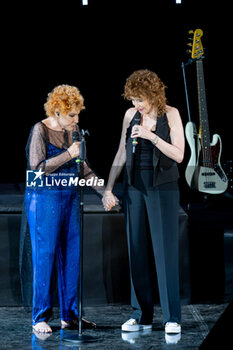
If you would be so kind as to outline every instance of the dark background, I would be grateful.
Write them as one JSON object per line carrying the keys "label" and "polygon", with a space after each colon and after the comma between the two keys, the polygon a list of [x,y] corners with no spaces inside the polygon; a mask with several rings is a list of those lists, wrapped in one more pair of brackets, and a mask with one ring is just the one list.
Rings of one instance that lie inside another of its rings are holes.
{"label": "dark background", "polygon": [[[201,28],[204,33],[202,40],[205,52],[204,67],[208,110],[211,137],[215,132],[221,136],[223,147],[221,163],[224,168],[227,160],[232,160],[231,63],[232,24],[231,9],[226,1],[183,0],[181,5],[176,5],[174,0],[90,0],[87,7],[82,6],[81,0],[61,2],[47,1],[28,4],[7,2],[1,10],[1,96],[0,100],[1,120],[1,161],[0,182],[1,204],[2,264],[3,276],[8,276],[8,263],[11,269],[11,276],[18,284],[14,291],[19,292],[18,255],[19,232],[23,193],[20,184],[25,182],[26,168],[25,147],[31,127],[45,116],[43,106],[50,91],[59,84],[69,84],[78,86],[85,99],[86,110],[80,113],[80,127],[89,130],[91,136],[87,138],[88,159],[93,169],[106,180],[119,143],[124,113],[131,104],[122,97],[125,80],[134,70],[147,68],[156,72],[168,88],[166,92],[169,104],[178,108],[185,126],[188,120],[181,64],[190,58],[186,53],[189,29]],[[221,301],[225,298],[232,298],[232,267],[233,225],[232,221],[233,191],[220,195],[205,195],[190,190],[183,176],[190,156],[189,147],[186,143],[185,160],[179,165],[180,175],[181,205],[185,211],[184,216],[189,219],[187,232],[179,238],[182,245],[182,265],[190,275],[192,302]],[[106,244],[106,252],[110,260],[113,256],[117,274],[122,281],[122,273],[118,262],[124,263],[120,255],[126,243],[123,228],[119,227],[114,220],[123,224],[123,214],[109,213],[107,219],[97,225],[95,221],[105,219],[105,213],[97,213],[89,222],[88,233],[96,237],[87,240],[96,253],[103,254],[96,244]],[[195,64],[186,69],[192,119],[198,127],[199,123]],[[112,274],[112,280],[107,275],[106,281],[118,281]],[[116,232],[121,234],[116,245]],[[92,277],[99,275],[92,270]],[[95,268],[100,271],[99,265],[95,263]],[[88,205],[88,195],[84,203]],[[94,264],[86,264],[91,269]],[[3,287],[2,292],[9,296]],[[189,281],[189,276],[183,279]]]}
{"label": "dark background", "polygon": [[[23,4],[8,3],[2,10],[3,27],[2,32],[2,93],[1,97],[2,125],[1,150],[2,168],[0,176],[0,183],[24,182],[26,163],[24,150],[31,127],[38,121],[45,118],[43,106],[50,91],[58,84],[69,84],[78,86],[85,99],[86,110],[80,114],[80,128],[88,128],[90,135],[87,140],[89,162],[96,172],[107,180],[108,172],[118,147],[124,113],[131,104],[122,97],[125,80],[135,69],[147,68],[156,72],[167,87],[167,96],[169,104],[178,108],[185,126],[188,120],[181,65],[182,61],[188,62],[189,57],[186,53],[188,38],[188,30],[200,28],[205,32],[202,41],[205,49],[204,68],[211,137],[215,133],[220,134],[223,143],[222,164],[232,157],[231,134],[231,116],[227,94],[230,87],[228,83],[230,71],[230,21],[227,16],[231,11],[224,1],[219,2],[184,0],[181,5],[175,4],[175,0],[148,1],[114,0],[89,0],[89,6],[82,6],[81,0],[58,3],[51,1]],[[192,120],[198,124],[198,109],[196,91],[196,81],[195,64],[186,70],[190,98]],[[186,145],[185,161],[180,165],[181,175],[181,192],[186,195],[190,192],[184,178],[184,171],[190,155],[189,146]]]}

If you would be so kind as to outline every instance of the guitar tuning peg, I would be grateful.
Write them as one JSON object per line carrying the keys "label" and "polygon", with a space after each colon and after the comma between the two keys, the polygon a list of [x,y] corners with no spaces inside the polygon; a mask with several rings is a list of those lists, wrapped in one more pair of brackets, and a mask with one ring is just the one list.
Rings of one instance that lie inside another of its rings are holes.
{"label": "guitar tuning peg", "polygon": [[187,46],[191,46],[192,48],[192,43],[188,43]]}
{"label": "guitar tuning peg", "polygon": [[188,32],[189,34],[193,34],[195,32],[193,30],[189,30]]}

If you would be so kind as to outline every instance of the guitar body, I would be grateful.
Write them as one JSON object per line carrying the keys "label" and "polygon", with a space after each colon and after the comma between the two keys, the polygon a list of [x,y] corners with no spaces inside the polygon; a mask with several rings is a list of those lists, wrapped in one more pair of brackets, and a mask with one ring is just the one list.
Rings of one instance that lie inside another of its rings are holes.
{"label": "guitar body", "polygon": [[204,193],[211,194],[220,194],[225,192],[228,186],[228,182],[227,177],[222,168],[220,162],[221,155],[222,149],[222,144],[220,136],[214,133],[212,141],[210,145],[210,149],[212,157],[212,161],[213,167],[207,166],[203,163],[202,149],[201,142],[199,134],[197,134],[195,124],[189,121],[186,126],[185,131],[186,137],[190,147],[191,153],[190,159],[187,166],[185,174],[186,180],[190,187]]}
{"label": "guitar body", "polygon": [[200,148],[199,136],[197,133],[196,127],[194,123],[189,121],[186,125],[185,130],[185,135],[190,148],[191,154],[189,161],[186,168],[185,175],[186,180],[191,189],[195,189],[196,187],[194,181],[194,176],[196,169],[198,165],[199,154],[201,147]]}

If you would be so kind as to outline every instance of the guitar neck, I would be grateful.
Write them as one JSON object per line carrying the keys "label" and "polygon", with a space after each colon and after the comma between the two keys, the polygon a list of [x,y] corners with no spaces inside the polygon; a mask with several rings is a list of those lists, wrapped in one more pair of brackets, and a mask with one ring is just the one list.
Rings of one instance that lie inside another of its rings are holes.
{"label": "guitar neck", "polygon": [[197,75],[198,100],[199,108],[200,127],[201,131],[201,141],[203,149],[206,149],[210,147],[210,134],[209,129],[208,114],[207,107],[206,94],[205,85],[204,74],[203,63],[202,59],[196,61]]}

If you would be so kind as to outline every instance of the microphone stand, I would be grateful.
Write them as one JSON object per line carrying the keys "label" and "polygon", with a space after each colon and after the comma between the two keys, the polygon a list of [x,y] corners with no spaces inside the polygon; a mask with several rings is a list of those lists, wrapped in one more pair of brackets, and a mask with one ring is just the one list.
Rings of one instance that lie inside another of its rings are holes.
{"label": "microphone stand", "polygon": [[[79,303],[78,307],[79,311],[79,321],[78,334],[73,334],[65,336],[61,339],[65,342],[69,342],[75,344],[79,344],[89,342],[96,342],[98,338],[87,335],[82,334],[82,318],[83,310],[82,306],[83,290],[83,245],[84,219],[83,221],[84,215],[84,186],[79,186],[80,202],[80,244],[79,267]],[[77,164],[79,180],[84,178],[84,162],[86,158],[86,149],[85,134],[89,134],[88,130],[84,131],[82,128],[80,138],[76,140],[73,139],[73,141],[80,141],[79,146],[79,156],[76,161]]]}

